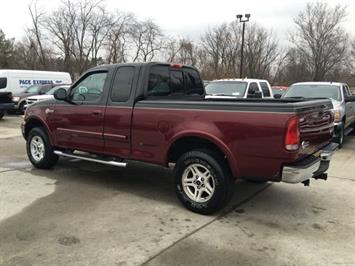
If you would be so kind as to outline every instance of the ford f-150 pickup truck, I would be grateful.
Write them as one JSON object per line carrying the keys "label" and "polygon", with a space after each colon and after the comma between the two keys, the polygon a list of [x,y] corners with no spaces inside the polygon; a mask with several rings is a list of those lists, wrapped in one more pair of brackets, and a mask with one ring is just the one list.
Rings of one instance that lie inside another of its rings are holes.
{"label": "ford f-150 pickup truck", "polygon": [[337,145],[332,143],[334,117],[331,100],[267,99],[205,99],[205,91],[198,71],[192,67],[176,64],[154,63],[136,63],[99,66],[87,71],[69,90],[59,89],[54,94],[55,99],[31,104],[26,111],[22,131],[27,143],[27,151],[30,162],[37,168],[52,168],[56,163],[59,156],[74,158],[121,167],[125,167],[129,160],[141,161],[174,168],[176,193],[180,201],[189,209],[197,213],[208,214],[221,209],[228,201],[232,195],[235,179],[248,179],[259,182],[269,181],[308,184],[311,178],[326,179],[330,158]]}

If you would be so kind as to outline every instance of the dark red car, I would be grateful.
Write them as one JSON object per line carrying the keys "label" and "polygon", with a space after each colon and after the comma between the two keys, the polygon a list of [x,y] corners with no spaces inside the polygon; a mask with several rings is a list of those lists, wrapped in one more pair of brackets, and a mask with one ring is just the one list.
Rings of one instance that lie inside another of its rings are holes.
{"label": "dark red car", "polygon": [[49,168],[54,166],[60,156],[64,156],[124,167],[127,159],[147,162],[164,166],[175,165],[176,189],[178,197],[187,208],[199,213],[211,213],[220,209],[229,199],[233,191],[233,180],[240,178],[258,181],[269,181],[308,184],[311,177],[325,179],[331,155],[336,147],[331,142],[333,131],[332,103],[328,100],[264,99],[204,100],[205,91],[198,72],[194,67],[156,63],[137,64],[102,65],[87,71],[68,91],[59,89],[55,93],[55,100],[36,103],[30,106],[26,112],[22,128],[27,144],[28,157],[34,166],[40,168]]}

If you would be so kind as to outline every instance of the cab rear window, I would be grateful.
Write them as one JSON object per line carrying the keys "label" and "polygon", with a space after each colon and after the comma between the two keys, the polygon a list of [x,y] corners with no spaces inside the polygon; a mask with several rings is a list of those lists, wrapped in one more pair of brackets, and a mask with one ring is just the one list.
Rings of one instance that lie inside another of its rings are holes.
{"label": "cab rear window", "polygon": [[260,84],[264,97],[268,97],[272,96],[270,94],[269,87],[266,82],[260,82]]}
{"label": "cab rear window", "polygon": [[151,68],[148,85],[147,96],[176,96],[199,95],[204,95],[204,89],[202,81],[197,71],[193,69],[184,67],[180,68],[175,68],[165,65],[156,65]]}

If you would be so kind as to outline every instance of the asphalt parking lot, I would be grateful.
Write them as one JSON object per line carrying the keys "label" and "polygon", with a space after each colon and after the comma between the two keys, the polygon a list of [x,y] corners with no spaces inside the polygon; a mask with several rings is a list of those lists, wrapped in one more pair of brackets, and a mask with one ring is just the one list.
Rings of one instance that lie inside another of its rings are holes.
{"label": "asphalt parking lot", "polygon": [[127,168],[122,169],[74,160],[61,160],[53,170],[45,171],[32,168],[25,153],[25,143],[21,136],[19,127],[22,117],[7,116],[0,123],[0,265],[216,265],[355,265],[355,136],[347,137],[343,148],[333,157],[328,181],[312,181],[310,188],[301,185],[236,183],[234,199],[224,211],[212,216],[197,215],[183,208],[175,197],[170,170],[154,166],[131,162]]}

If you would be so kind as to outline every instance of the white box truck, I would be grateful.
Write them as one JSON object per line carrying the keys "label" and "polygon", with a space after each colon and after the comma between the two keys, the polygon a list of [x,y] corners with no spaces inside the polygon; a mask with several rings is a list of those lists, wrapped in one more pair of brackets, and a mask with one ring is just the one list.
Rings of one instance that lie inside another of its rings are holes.
{"label": "white box truck", "polygon": [[[0,69],[0,117],[3,116],[6,110],[18,110],[19,108],[24,106],[26,97],[19,97],[27,88],[32,87],[39,87],[43,85],[48,85],[49,89],[53,86],[63,84],[71,84],[72,80],[70,74],[66,72],[44,71],[22,70],[14,70]],[[12,102],[8,104],[8,97],[12,98]]]}
{"label": "white box truck", "polygon": [[12,70],[0,69],[0,91],[5,92],[20,93],[25,89],[32,85],[58,84],[71,84],[72,82],[71,78],[69,73],[65,72],[43,71],[21,70]]}

